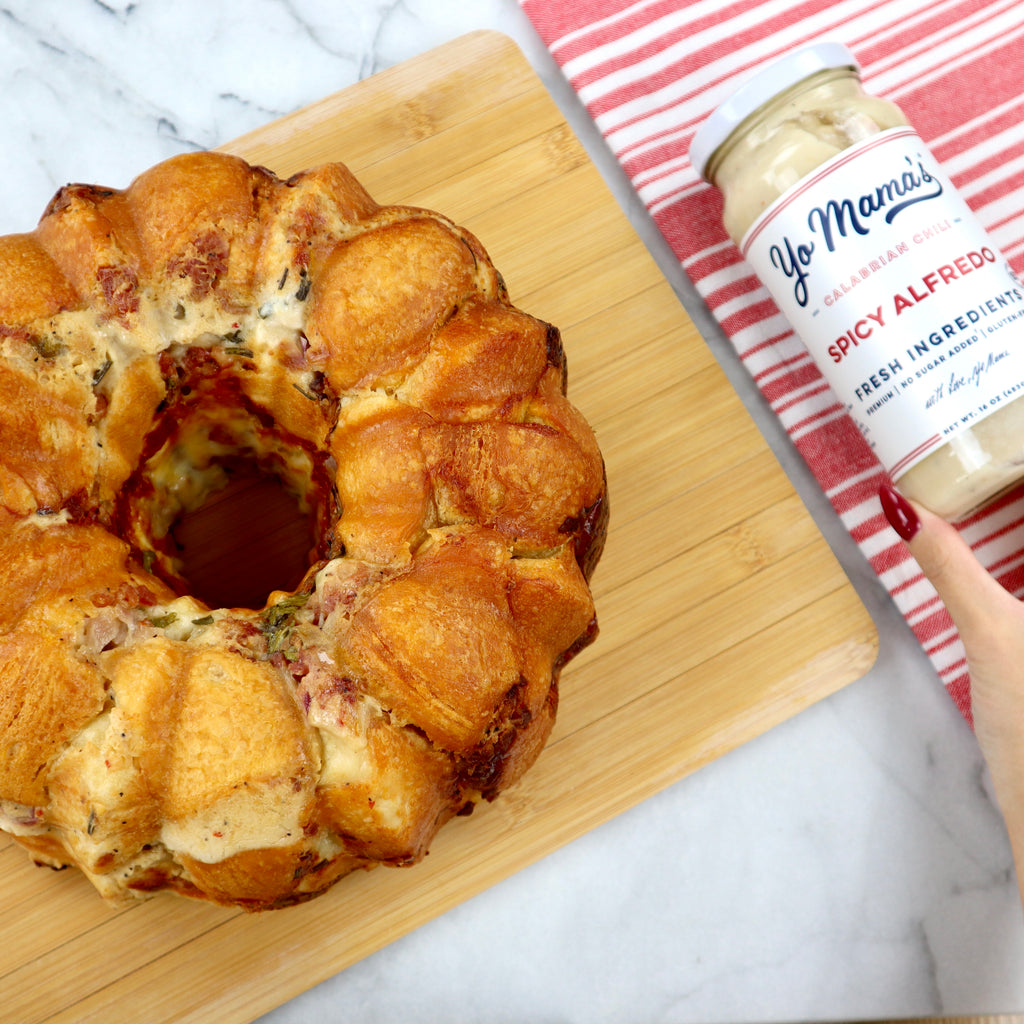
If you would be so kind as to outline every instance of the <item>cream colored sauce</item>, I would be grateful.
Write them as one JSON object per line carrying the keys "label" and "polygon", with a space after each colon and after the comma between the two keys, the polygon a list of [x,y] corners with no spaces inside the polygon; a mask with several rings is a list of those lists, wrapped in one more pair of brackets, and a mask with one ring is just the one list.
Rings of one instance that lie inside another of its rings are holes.
{"label": "cream colored sauce", "polygon": [[21,836],[32,836],[45,834],[50,831],[50,826],[44,821],[42,808],[36,808],[9,800],[0,799],[0,829],[12,835]]}
{"label": "cream colored sauce", "polygon": [[301,839],[303,814],[307,810],[308,794],[302,790],[295,792],[290,786],[279,785],[275,787],[264,787],[264,792],[255,794],[249,789],[241,789],[223,797],[211,806],[196,811],[183,821],[165,820],[160,833],[160,841],[169,849],[204,863],[216,863],[243,852],[291,846]]}

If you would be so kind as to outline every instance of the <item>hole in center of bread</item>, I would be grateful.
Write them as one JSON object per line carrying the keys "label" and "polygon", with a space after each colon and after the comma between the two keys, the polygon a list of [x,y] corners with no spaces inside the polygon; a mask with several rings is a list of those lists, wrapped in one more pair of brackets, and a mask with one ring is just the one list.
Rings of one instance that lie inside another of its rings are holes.
{"label": "hole in center of bread", "polygon": [[298,500],[275,475],[263,473],[256,465],[240,461],[223,466],[228,480],[226,487],[210,495],[198,509],[184,513],[170,529],[182,574],[187,581],[190,593],[211,607],[262,608],[272,590],[296,590],[308,568],[315,539],[312,517],[301,510]]}
{"label": "hole in center of bread", "polygon": [[189,351],[200,370],[190,369],[187,359],[166,365],[167,395],[158,424],[144,440],[144,457],[122,490],[112,517],[120,535],[132,545],[144,568],[162,579],[181,595],[189,594],[211,608],[263,609],[274,591],[294,592],[314,565],[334,556],[333,527],[337,502],[334,483],[335,465],[326,446],[292,436],[267,412],[243,394],[235,374],[198,350]]}

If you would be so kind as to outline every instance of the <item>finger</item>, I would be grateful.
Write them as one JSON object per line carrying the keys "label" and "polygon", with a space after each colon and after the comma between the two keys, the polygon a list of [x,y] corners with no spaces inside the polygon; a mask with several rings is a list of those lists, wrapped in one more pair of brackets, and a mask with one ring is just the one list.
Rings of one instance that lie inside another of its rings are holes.
{"label": "finger", "polygon": [[1009,614],[1021,615],[1021,606],[998,582],[979,561],[968,544],[953,526],[924,508],[909,501],[886,484],[880,491],[882,506],[888,520],[906,542],[916,562],[934,587],[966,643],[974,635],[982,635]]}

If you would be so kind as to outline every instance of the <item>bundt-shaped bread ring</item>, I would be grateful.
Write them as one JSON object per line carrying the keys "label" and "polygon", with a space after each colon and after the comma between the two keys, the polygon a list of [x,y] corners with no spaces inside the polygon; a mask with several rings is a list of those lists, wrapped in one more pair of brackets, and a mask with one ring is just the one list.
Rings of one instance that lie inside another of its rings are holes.
{"label": "bundt-shaped bread ring", "polygon": [[[105,897],[121,900],[167,890],[251,909],[282,907],[317,895],[355,867],[414,864],[443,823],[514,782],[538,756],[553,723],[560,667],[594,636],[596,619],[587,580],[602,547],[606,516],[604,466],[593,433],[565,396],[565,362],[557,330],[512,307],[497,272],[476,238],[435,212],[376,204],[341,164],[321,166],[285,181],[232,156],[196,152],[160,163],[122,190],[71,184],[57,193],[34,232],[0,239],[0,824],[42,864],[79,866]],[[280,479],[315,522],[315,548],[298,589],[274,591],[261,608],[210,608],[191,591],[170,530],[224,483],[224,464],[241,459]]]}

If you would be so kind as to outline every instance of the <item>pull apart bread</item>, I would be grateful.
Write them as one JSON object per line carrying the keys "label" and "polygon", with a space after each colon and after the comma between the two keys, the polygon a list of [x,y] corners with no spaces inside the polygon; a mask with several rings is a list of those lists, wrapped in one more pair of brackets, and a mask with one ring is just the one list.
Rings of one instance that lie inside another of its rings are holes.
{"label": "pull apart bread", "polygon": [[[0,824],[41,864],[79,867],[106,898],[122,902],[164,890],[255,910],[282,907],[316,896],[353,869],[418,862],[441,825],[516,781],[538,756],[555,718],[559,670],[597,631],[588,579],[601,551],[607,518],[603,461],[592,431],[565,396],[566,368],[558,330],[516,309],[479,241],[437,212],[375,203],[342,164],[324,165],[286,180],[227,155],[193,153],[160,163],[122,190],[70,184],[57,193],[34,232],[0,237]],[[193,594],[170,530],[221,486],[228,460],[243,460],[280,479],[315,523],[316,544],[299,587],[271,592],[263,608],[210,607]]]}

